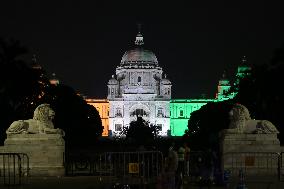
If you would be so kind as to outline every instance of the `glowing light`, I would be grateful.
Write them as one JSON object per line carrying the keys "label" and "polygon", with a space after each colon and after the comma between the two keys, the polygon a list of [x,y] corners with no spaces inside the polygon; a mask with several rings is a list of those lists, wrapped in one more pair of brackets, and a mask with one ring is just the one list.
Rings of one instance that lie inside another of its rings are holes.
{"label": "glowing light", "polygon": [[99,113],[101,120],[103,128],[104,126],[102,136],[108,136],[109,124],[109,101],[106,99],[85,99],[88,104],[94,106],[97,110]]}
{"label": "glowing light", "polygon": [[[171,136],[183,136],[185,132],[188,128],[188,121],[192,112],[193,112],[200,109],[201,107],[209,102],[213,102],[218,101],[215,99],[174,99],[176,100],[171,100],[170,105],[170,110],[171,114],[170,118],[170,122]],[[179,113],[182,112],[182,115]]]}

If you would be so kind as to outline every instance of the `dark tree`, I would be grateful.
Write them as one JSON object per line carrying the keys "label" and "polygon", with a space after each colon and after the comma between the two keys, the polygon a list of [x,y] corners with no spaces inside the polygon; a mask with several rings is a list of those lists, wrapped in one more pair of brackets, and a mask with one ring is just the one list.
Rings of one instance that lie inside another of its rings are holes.
{"label": "dark tree", "polygon": [[19,41],[12,40],[8,41],[0,39],[0,113],[1,117],[0,122],[0,141],[2,145],[6,137],[5,131],[13,121],[21,119],[28,119],[32,118],[34,109],[41,103],[49,103],[56,112],[56,116],[54,121],[55,127],[62,128],[66,133],[65,139],[67,146],[86,144],[92,145],[101,134],[102,132],[102,126],[99,114],[95,108],[89,105],[79,96],[75,92],[72,88],[60,85],[56,86],[50,85],[49,81],[43,69],[36,69],[30,68],[24,60],[24,56],[27,52],[27,49],[20,44]]}
{"label": "dark tree", "polygon": [[218,151],[219,143],[219,132],[224,129],[228,128],[229,122],[229,117],[228,113],[232,107],[231,103],[228,100],[223,102],[213,103],[209,103],[203,106],[198,110],[191,113],[191,116],[188,122],[188,129],[185,134],[185,140],[187,140],[193,150],[201,150],[212,149]]}
{"label": "dark tree", "polygon": [[92,106],[87,104],[85,100],[80,96],[70,87],[63,85],[59,85],[50,87],[48,92],[46,96],[46,102],[50,103],[56,114],[54,122],[55,126],[64,130],[66,134],[65,139],[66,145],[70,148],[85,147],[95,145],[97,138],[101,136],[103,129],[100,117],[98,111]]}
{"label": "dark tree", "polygon": [[284,122],[282,116],[283,109],[284,105],[284,93],[282,89],[284,78],[284,44],[282,47],[275,50],[275,52],[270,64],[256,66],[253,71],[251,77],[241,81],[239,87],[239,92],[234,100],[246,106],[249,110],[252,118],[257,119],[265,119],[270,121],[277,127],[280,132],[279,138],[282,145],[284,142]]}
{"label": "dark tree", "polygon": [[126,135],[126,140],[134,145],[138,145],[151,146],[154,144],[154,140],[157,138],[158,129],[157,127],[153,125],[149,125],[149,123],[144,120],[140,117],[137,117],[137,121],[132,121],[130,124],[129,128],[128,128],[124,130],[124,134]]}
{"label": "dark tree", "polygon": [[45,93],[45,89],[48,85],[48,80],[44,76],[44,72],[41,70],[36,71],[32,68],[28,67],[26,61],[24,61],[24,55],[26,55],[29,50],[21,45],[19,41],[15,40],[5,40],[0,38],[0,108],[1,118],[0,122],[1,134],[0,140],[3,144],[4,139],[6,138],[5,131],[14,120],[24,119],[31,118],[33,114],[34,109],[41,101],[41,99]]}

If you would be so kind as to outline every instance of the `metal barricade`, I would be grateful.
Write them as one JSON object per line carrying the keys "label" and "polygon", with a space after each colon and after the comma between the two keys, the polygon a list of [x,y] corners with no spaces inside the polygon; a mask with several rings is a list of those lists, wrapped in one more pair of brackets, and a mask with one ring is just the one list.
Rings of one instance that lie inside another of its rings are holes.
{"label": "metal barricade", "polygon": [[209,175],[203,175],[203,172],[209,172],[211,168],[212,170],[213,168],[210,164],[213,159],[212,155],[210,152],[204,151],[190,151],[189,156],[189,167],[187,167],[189,175],[187,175],[188,181],[191,182],[197,182],[202,177],[211,176]]}
{"label": "metal barricade", "polygon": [[149,183],[154,182],[161,172],[163,167],[163,154],[158,151],[139,151],[135,152],[105,152],[105,153],[89,155],[71,156],[68,157],[66,163],[66,175],[70,175],[74,176],[79,175],[94,175],[96,176],[112,178],[120,182],[124,182],[129,184],[134,183],[138,183],[145,182]]}
{"label": "metal barricade", "polygon": [[280,173],[281,157],[280,153],[268,152],[233,152],[229,153],[225,153],[223,156],[223,169],[227,171],[230,171],[230,173],[233,177],[237,177],[239,175],[239,171],[242,170],[246,176],[260,177],[263,176],[266,178],[272,179],[279,178]]}
{"label": "metal barricade", "polygon": [[0,185],[22,185],[20,184],[26,183],[29,175],[29,158],[27,154],[21,153],[0,153]]}
{"label": "metal barricade", "polygon": [[190,176],[194,177],[199,176],[200,169],[203,165],[207,159],[207,153],[202,151],[191,151],[189,155],[189,166],[190,164],[189,168]]}
{"label": "metal barricade", "polygon": [[284,152],[282,152],[280,153],[279,164],[279,179],[280,181],[284,181]]}

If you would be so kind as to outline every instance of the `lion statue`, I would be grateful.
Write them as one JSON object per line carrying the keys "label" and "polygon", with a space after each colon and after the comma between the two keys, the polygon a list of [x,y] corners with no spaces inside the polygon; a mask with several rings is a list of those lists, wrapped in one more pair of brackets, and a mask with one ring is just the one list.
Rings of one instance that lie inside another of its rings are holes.
{"label": "lion statue", "polygon": [[279,132],[276,128],[270,121],[264,120],[257,120],[251,119],[250,114],[247,108],[244,106],[240,104],[235,104],[229,113],[230,119],[229,129],[226,129],[227,133],[240,133],[255,134],[259,133],[260,134],[264,134],[279,133]]}
{"label": "lion statue", "polygon": [[55,115],[55,113],[51,108],[49,104],[41,104],[35,109],[33,119],[26,120],[22,120],[14,121],[6,131],[7,136],[8,135],[15,134],[29,134],[27,133],[34,134],[60,134],[64,136],[65,134],[63,130],[59,129],[60,128],[55,129],[53,124],[52,121]]}

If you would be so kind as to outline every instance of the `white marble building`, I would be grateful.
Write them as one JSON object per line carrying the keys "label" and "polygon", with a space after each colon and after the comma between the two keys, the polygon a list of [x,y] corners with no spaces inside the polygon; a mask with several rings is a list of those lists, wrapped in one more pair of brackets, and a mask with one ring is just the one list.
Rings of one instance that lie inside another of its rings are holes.
{"label": "white marble building", "polygon": [[161,67],[159,67],[157,59],[154,53],[148,50],[143,49],[143,37],[140,32],[136,35],[135,48],[125,52],[123,56],[120,64],[116,69],[116,74],[112,76],[108,83],[108,99],[110,104],[109,119],[109,128],[111,137],[119,135],[122,130],[123,126],[129,126],[130,122],[137,119],[137,116],[141,116],[144,120],[149,121],[150,124],[154,124],[160,127],[160,135],[165,136],[167,135],[170,129],[170,110],[171,88],[171,82],[166,77]]}

